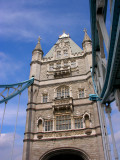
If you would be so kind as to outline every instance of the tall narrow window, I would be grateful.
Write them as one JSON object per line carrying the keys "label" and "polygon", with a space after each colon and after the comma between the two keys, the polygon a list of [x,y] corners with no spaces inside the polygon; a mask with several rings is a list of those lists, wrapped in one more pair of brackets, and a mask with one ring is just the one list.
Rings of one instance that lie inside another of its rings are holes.
{"label": "tall narrow window", "polygon": [[47,94],[43,94],[43,103],[47,103],[48,99],[48,95]]}
{"label": "tall narrow window", "polygon": [[84,89],[80,89],[79,92],[79,98],[84,98]]}
{"label": "tall narrow window", "polygon": [[52,71],[53,71],[54,65],[55,64],[49,64],[49,70]]}
{"label": "tall narrow window", "polygon": [[66,99],[69,95],[69,88],[65,87],[65,91],[64,96]]}
{"label": "tall narrow window", "polygon": [[60,116],[56,116],[56,130],[64,130],[71,129],[71,119],[70,115],[62,115]]}
{"label": "tall narrow window", "polygon": [[57,90],[57,98],[61,98],[61,89],[59,87]]}
{"label": "tall narrow window", "polygon": [[75,129],[83,128],[83,120],[80,118],[75,118]]}
{"label": "tall narrow window", "polygon": [[65,98],[69,97],[69,87],[65,86],[63,86],[58,88],[57,89],[57,98]]}
{"label": "tall narrow window", "polygon": [[61,63],[57,63],[56,65],[58,69],[59,68],[61,67]]}
{"label": "tall narrow window", "polygon": [[67,57],[68,55],[68,51],[66,50],[64,50],[64,56]]}
{"label": "tall narrow window", "polygon": [[77,67],[76,66],[76,61],[71,61],[71,68]]}
{"label": "tall narrow window", "polygon": [[67,67],[68,66],[68,62],[66,61],[64,61],[64,66]]}
{"label": "tall narrow window", "polygon": [[38,126],[39,132],[42,132],[43,130],[42,120],[40,119],[38,122]]}
{"label": "tall narrow window", "polygon": [[53,121],[51,120],[46,120],[45,123],[45,131],[52,131],[53,129]]}
{"label": "tall narrow window", "polygon": [[85,124],[86,128],[89,128],[90,127],[90,123],[89,116],[87,115],[85,115]]}
{"label": "tall narrow window", "polygon": [[61,58],[61,52],[59,51],[57,51],[57,58]]}

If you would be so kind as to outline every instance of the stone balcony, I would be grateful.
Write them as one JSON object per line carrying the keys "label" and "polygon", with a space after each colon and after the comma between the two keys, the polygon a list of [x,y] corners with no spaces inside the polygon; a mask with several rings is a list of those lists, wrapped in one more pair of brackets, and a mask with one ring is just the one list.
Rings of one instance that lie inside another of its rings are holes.
{"label": "stone balcony", "polygon": [[69,66],[64,66],[60,67],[54,68],[54,77],[56,77],[57,79],[57,77],[70,75],[71,71],[71,67]]}
{"label": "stone balcony", "polygon": [[72,97],[67,96],[69,97],[66,98],[62,97],[61,98],[57,98],[57,96],[53,101],[53,106],[52,104],[53,112],[57,112],[65,110],[67,111],[71,111],[72,113],[73,109],[73,101]]}

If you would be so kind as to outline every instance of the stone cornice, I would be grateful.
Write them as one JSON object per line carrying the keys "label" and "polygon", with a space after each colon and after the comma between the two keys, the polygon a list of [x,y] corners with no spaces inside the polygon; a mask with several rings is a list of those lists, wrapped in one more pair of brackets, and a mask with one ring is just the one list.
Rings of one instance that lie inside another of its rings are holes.
{"label": "stone cornice", "polygon": [[33,142],[40,141],[49,141],[58,140],[71,139],[75,139],[80,138],[78,139],[89,138],[93,138],[98,136],[102,136],[102,133],[96,133],[98,134],[87,135],[81,136],[77,136],[65,137],[61,137],[55,138],[57,137],[43,139],[24,139],[23,142],[28,142],[29,141]]}
{"label": "stone cornice", "polygon": [[[87,76],[86,74],[83,75],[73,76],[65,78],[58,79],[54,79],[45,81],[40,81],[39,85],[42,86],[46,86],[46,85],[48,86],[51,85],[49,86],[63,83],[65,84],[78,82],[76,81],[84,81],[90,78],[91,77],[91,73],[89,71]],[[60,79],[60,83],[59,81]]]}
{"label": "stone cornice", "polygon": [[[43,82],[55,80],[61,80],[65,78],[56,78],[58,79],[54,78],[53,79],[49,79],[43,80],[34,79],[34,81],[33,85],[40,86],[38,83]],[[89,71],[84,74],[77,75],[73,76],[65,77],[67,79],[74,77],[84,76],[88,76],[86,79],[86,80],[91,77],[91,73],[91,72]],[[89,73],[90,75],[88,75]],[[37,85],[36,83],[37,81]],[[84,79],[83,80],[84,82]],[[35,83],[35,81],[36,81],[36,82]]]}
{"label": "stone cornice", "polygon": [[34,49],[32,52],[33,55],[34,51],[38,51],[42,53],[43,56],[43,52],[42,49]]}
{"label": "stone cornice", "polygon": [[30,111],[31,110],[35,111],[44,110],[52,110],[52,107],[49,107],[45,108],[38,108],[40,109],[32,108],[27,108],[26,111]]}
{"label": "stone cornice", "polygon": [[25,132],[24,135],[29,134],[36,135],[34,134],[45,133],[43,134],[50,133],[54,133],[65,132],[76,131],[90,129],[95,129],[100,128],[100,125],[97,126],[89,128],[76,129],[64,130],[58,130],[46,132]]}
{"label": "stone cornice", "polygon": [[[83,52],[83,54],[79,56],[68,57],[64,59],[65,58],[57,59],[49,60],[49,59],[48,57],[48,61],[44,61],[42,58],[42,63],[44,64],[45,63],[49,63],[53,62],[51,63],[55,62],[56,63],[58,61],[67,60],[80,59],[85,58],[85,56],[89,55],[87,54],[92,54],[92,51],[88,52]],[[72,55],[73,55],[73,54],[72,53]]]}
{"label": "stone cornice", "polygon": [[37,60],[33,60],[35,61],[31,61],[30,65],[31,67],[31,65],[36,63],[41,65],[43,63]]}
{"label": "stone cornice", "polygon": [[[35,84],[35,80],[33,85],[37,86],[40,87],[38,86],[43,87],[47,85],[48,86],[64,83],[65,85],[65,83],[69,84],[67,83],[75,83],[76,82],[88,80],[90,77],[91,79],[91,75],[90,71],[88,72],[87,73],[87,74],[78,75],[74,76],[67,77],[65,78],[51,79],[39,81],[36,81],[40,83],[38,84],[39,83]],[[60,81],[60,82],[57,81],[61,80]]]}
{"label": "stone cornice", "polygon": [[[40,108],[30,108],[30,107],[26,109],[26,111],[33,110],[34,111],[47,110],[52,110],[52,106],[53,102],[49,102],[45,104],[49,104],[48,103],[52,105],[50,107]],[[77,100],[75,99],[73,99],[73,103],[74,107],[76,107],[80,106],[78,107],[82,106],[91,105],[97,102],[89,101],[86,103],[80,103],[82,104],[78,103],[80,104],[76,104],[75,105],[74,100]],[[43,105],[43,103],[31,103],[33,102],[29,103],[30,104],[35,104],[36,106],[39,105]],[[87,99],[89,98],[85,98],[83,99]],[[76,99],[78,100],[80,100],[80,99]]]}

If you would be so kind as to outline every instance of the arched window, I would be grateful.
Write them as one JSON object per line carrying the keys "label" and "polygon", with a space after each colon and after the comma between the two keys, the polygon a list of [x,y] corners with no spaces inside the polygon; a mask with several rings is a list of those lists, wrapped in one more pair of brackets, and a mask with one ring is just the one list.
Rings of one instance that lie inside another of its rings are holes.
{"label": "arched window", "polygon": [[85,97],[84,90],[85,89],[79,89],[79,98],[84,98]]}
{"label": "arched window", "polygon": [[85,124],[86,128],[89,128],[90,126],[89,114],[88,116],[86,113],[85,118]]}
{"label": "arched window", "polygon": [[43,124],[42,119],[39,119],[38,122],[38,131],[41,132],[43,131]]}
{"label": "arched window", "polygon": [[69,87],[67,86],[60,86],[62,87],[58,87],[57,90],[57,98],[65,98],[69,97]]}

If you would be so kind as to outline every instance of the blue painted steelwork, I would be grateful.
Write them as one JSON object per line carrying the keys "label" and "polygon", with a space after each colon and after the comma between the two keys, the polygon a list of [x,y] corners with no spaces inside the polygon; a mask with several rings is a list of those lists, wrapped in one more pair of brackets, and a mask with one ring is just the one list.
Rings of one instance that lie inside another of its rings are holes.
{"label": "blue painted steelwork", "polygon": [[[91,34],[92,38],[91,36],[92,42],[92,74],[94,77],[94,69],[97,65],[96,60],[96,51],[100,51],[99,41],[98,34],[96,26],[96,0],[89,0],[90,6],[90,14],[91,28]],[[107,5],[108,1],[109,0],[105,0],[104,16],[104,20],[106,20]]]}
{"label": "blue painted steelwork", "polygon": [[[116,51],[119,46],[119,45],[117,46],[116,44],[119,43],[119,37],[120,39],[119,35],[120,37],[119,33],[120,34],[119,28],[120,26],[119,22],[120,16],[120,0],[114,0],[113,3],[112,7],[111,20],[112,20],[111,23],[111,28],[110,41],[110,45],[108,58],[107,65],[107,70],[104,84],[103,89],[101,93],[100,97],[104,98],[103,99],[102,103],[106,103],[104,102],[108,101],[107,98],[111,93],[112,90],[110,89],[113,89],[113,83],[110,82],[113,82],[113,77],[110,77],[110,74],[114,73],[114,69],[111,68],[112,64],[113,62],[114,64],[115,59],[113,59],[114,55]],[[114,96],[113,99],[110,100],[112,101],[114,100]],[[116,54],[120,54],[118,53],[116,53]],[[118,29],[118,33],[117,31]],[[112,85],[109,85],[110,84]]]}
{"label": "blue painted steelwork", "polygon": [[[112,84],[113,82],[113,76],[112,76],[114,72],[115,68],[116,67],[111,68],[111,66],[115,65],[115,62],[113,61],[117,61],[119,65],[120,61],[116,59],[113,59],[116,50],[118,50],[118,43],[120,38],[119,31],[118,32],[120,25],[118,22],[120,18],[120,0],[113,0],[112,4],[111,21],[111,26],[110,41],[108,57],[107,66],[107,71],[105,77],[104,83],[101,94],[99,95],[100,99],[102,99],[101,103],[111,102],[115,99],[113,98],[115,97],[109,98],[114,84]],[[96,52],[99,47],[97,49],[97,46],[99,46],[98,35],[95,33],[97,32],[96,25],[96,0],[90,0],[90,6],[91,24],[92,42],[93,43],[92,46],[93,51],[92,52],[92,66],[93,72],[92,70],[92,75],[94,78],[94,70],[96,66]],[[106,1],[104,9],[104,20],[106,19],[107,1]],[[119,54],[120,53],[116,53],[116,55],[118,58],[117,54]],[[115,79],[115,75],[114,73],[114,77]]]}
{"label": "blue painted steelwork", "polygon": [[90,13],[91,28],[91,34],[92,38],[91,36],[92,42],[92,74],[94,77],[94,69],[97,64],[96,63],[96,59],[95,61],[96,55],[96,50],[100,50],[99,43],[99,42],[96,26],[96,0],[90,0],[90,11],[91,15]]}
{"label": "blue painted steelwork", "polygon": [[95,94],[89,94],[89,100],[94,101],[101,101],[101,99],[99,98],[100,97]]}
{"label": "blue painted steelwork", "polygon": [[12,98],[19,94],[27,88],[34,82],[34,78],[30,78],[32,79],[23,82],[14,84],[6,85],[0,85],[0,88],[4,88],[9,89],[15,87],[13,86],[17,86],[20,87],[18,86],[22,87],[14,92],[14,93],[9,95],[1,100],[0,99],[0,103],[6,102]]}
{"label": "blue painted steelwork", "polygon": [[[98,95],[96,87],[94,80],[94,77],[92,76],[93,85],[95,93],[96,94],[89,94],[89,100],[94,101],[101,101],[100,97]],[[92,67],[91,69],[91,76],[92,74]]]}

